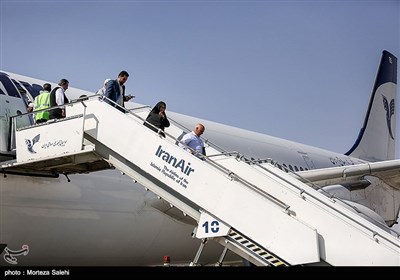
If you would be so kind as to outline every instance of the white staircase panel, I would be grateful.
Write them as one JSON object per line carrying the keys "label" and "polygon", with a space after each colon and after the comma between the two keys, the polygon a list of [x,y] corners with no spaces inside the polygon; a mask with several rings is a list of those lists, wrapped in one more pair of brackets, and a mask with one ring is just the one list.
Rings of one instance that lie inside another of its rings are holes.
{"label": "white staircase panel", "polygon": [[83,127],[84,119],[82,114],[80,117],[74,117],[53,123],[48,123],[29,129],[20,129],[16,131],[16,143],[17,147],[20,147],[16,156],[17,162],[25,162],[41,158],[61,156],[70,153],[74,153],[82,150],[83,138]]}

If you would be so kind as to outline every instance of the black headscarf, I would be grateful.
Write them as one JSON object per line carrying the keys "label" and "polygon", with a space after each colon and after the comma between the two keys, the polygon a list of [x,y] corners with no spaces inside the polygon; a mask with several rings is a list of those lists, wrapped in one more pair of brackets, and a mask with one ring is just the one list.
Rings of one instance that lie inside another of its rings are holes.
{"label": "black headscarf", "polygon": [[[166,103],[162,101],[159,101],[152,109],[148,116],[147,115],[146,121],[144,125],[157,132],[158,131],[157,127],[158,128],[164,131],[164,128],[170,126],[170,123],[166,115],[166,113],[164,110],[164,116],[159,115],[160,111],[160,107],[163,106],[166,110]],[[148,123],[152,124],[154,126],[149,125]],[[164,133],[162,135],[165,137]]]}

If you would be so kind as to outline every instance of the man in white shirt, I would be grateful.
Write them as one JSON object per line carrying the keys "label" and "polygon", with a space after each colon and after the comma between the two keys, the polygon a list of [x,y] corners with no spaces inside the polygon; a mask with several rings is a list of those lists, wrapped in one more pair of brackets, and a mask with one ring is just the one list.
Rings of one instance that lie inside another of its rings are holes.
{"label": "man in white shirt", "polygon": [[183,149],[190,150],[184,145],[186,145],[192,149],[191,152],[197,156],[200,157],[200,155],[206,155],[205,150],[204,143],[200,137],[204,132],[205,130],[204,124],[199,123],[195,126],[194,130],[184,135],[180,141],[179,146],[185,148]]}
{"label": "man in white shirt", "polygon": [[69,85],[69,81],[65,79],[61,79],[57,87],[56,87],[51,91],[50,96],[50,106],[52,107],[57,106],[63,106],[61,107],[55,108],[50,110],[49,113],[49,119],[52,119],[65,118],[65,108],[63,105],[69,102],[68,98],[65,95],[65,91],[68,89]]}

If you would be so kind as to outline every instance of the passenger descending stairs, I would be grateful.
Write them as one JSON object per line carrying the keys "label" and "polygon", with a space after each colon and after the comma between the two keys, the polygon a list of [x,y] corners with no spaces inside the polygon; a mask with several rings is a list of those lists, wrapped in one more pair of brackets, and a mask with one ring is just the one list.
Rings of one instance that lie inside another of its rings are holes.
{"label": "passenger descending stairs", "polygon": [[200,159],[178,146],[177,139],[183,132],[182,128],[172,123],[167,130],[165,138],[144,126],[143,121],[148,113],[148,109],[124,113],[114,108],[96,96],[84,101],[71,104],[67,109],[68,117],[60,121],[16,130],[17,160],[2,164],[3,169],[20,167],[48,162],[55,165],[57,161],[68,157],[74,159],[64,163],[66,169],[75,162],[80,163],[78,172],[85,172],[81,163],[92,161],[97,157],[103,158],[109,163],[197,221],[198,225],[194,233],[200,239],[213,239],[256,265],[276,266],[310,264],[322,261],[332,265],[368,265],[400,266],[400,241],[398,237],[366,220],[343,206],[337,201],[322,194],[272,165],[251,164],[239,155],[218,150],[211,146],[207,146],[207,158]]}

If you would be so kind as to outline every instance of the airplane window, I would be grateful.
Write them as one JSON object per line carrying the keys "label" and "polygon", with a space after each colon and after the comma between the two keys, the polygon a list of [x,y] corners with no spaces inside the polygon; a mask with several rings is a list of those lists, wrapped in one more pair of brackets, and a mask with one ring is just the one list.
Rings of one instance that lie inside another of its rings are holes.
{"label": "airplane window", "polygon": [[295,170],[298,171],[299,171],[298,167],[296,166],[294,166]]}
{"label": "airplane window", "polygon": [[292,171],[294,171],[292,166],[289,164],[289,169]]}
{"label": "airplane window", "polygon": [[12,80],[18,89],[21,94],[26,94],[26,90],[23,88],[22,87],[16,80],[12,79]]}
{"label": "airplane window", "polygon": [[38,94],[39,96],[40,92],[41,91],[43,90],[43,87],[37,84],[30,85],[30,84],[26,82],[20,81],[23,86],[27,89],[34,99]]}
{"label": "airplane window", "polygon": [[5,94],[1,88],[0,90],[0,94],[5,95]]}
{"label": "airplane window", "polygon": [[11,96],[19,98],[21,98],[20,94],[14,86],[14,85],[8,77],[4,75],[0,75],[0,81],[4,86],[8,95]]}
{"label": "airplane window", "polygon": [[13,79],[12,80],[18,89],[20,93],[23,98],[23,99],[25,103],[27,107],[31,101],[32,102],[33,102],[33,99],[32,101],[30,96],[29,98],[27,91],[20,85],[20,83]]}
{"label": "airplane window", "polygon": [[301,166],[299,167],[301,171],[305,171],[304,170]]}

